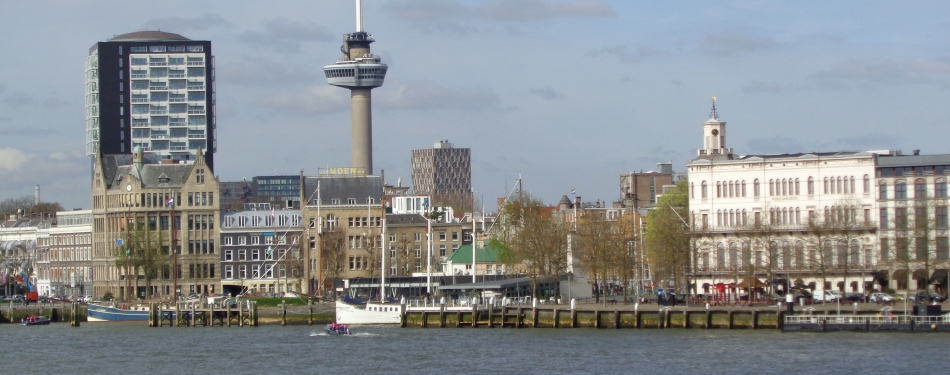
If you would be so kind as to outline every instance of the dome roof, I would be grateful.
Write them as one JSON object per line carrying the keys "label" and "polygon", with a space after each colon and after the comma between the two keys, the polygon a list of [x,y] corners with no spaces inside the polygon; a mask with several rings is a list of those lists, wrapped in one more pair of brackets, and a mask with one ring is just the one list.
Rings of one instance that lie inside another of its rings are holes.
{"label": "dome roof", "polygon": [[109,41],[160,41],[179,40],[184,41],[191,40],[178,34],[160,31],[138,31],[119,35],[114,37]]}

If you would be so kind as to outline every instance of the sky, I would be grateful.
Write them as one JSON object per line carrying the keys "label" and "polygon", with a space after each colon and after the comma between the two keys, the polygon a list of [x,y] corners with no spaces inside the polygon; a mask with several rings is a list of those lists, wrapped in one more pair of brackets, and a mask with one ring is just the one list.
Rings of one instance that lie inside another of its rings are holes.
{"label": "sky", "polygon": [[[552,205],[573,189],[586,201],[618,201],[620,174],[655,169],[658,162],[671,162],[680,173],[702,145],[702,123],[709,118],[711,95],[716,95],[719,118],[728,122],[726,145],[739,154],[892,149],[921,149],[923,154],[950,153],[946,141],[950,119],[950,2],[940,1],[715,1],[525,0],[364,0],[364,29],[376,37],[372,49],[390,68],[383,86],[373,91],[374,168],[384,170],[388,183],[411,185],[410,152],[444,140],[472,151],[472,178],[477,197],[488,204],[508,194],[520,174],[524,189]],[[354,0],[254,2],[250,1],[36,1],[4,2],[0,19],[0,200],[33,194],[33,185],[41,185],[43,201],[58,201],[68,208],[90,208],[90,158],[84,155],[84,61],[91,45],[131,31],[160,30],[211,42],[216,66],[218,147],[214,171],[223,182],[271,174],[317,175],[317,168],[351,166],[349,91],[328,85],[321,68],[339,59],[342,35],[356,30]]]}

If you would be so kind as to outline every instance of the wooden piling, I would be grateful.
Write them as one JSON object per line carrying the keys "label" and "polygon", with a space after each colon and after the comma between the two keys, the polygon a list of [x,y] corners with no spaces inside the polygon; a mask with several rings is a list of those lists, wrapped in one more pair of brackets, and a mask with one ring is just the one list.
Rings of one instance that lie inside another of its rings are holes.
{"label": "wooden piling", "polygon": [[313,307],[312,300],[308,300],[308,325],[312,326],[313,324]]}
{"label": "wooden piling", "polygon": [[243,304],[239,303],[238,304],[238,321],[239,327],[243,327],[244,323]]}
{"label": "wooden piling", "polygon": [[664,328],[670,328],[671,326],[671,318],[673,314],[673,310],[666,310],[664,319],[665,323],[664,324]]}
{"label": "wooden piling", "polygon": [[532,328],[538,328],[538,311],[537,307],[533,307],[532,310]]}
{"label": "wooden piling", "polygon": [[573,307],[571,310],[571,320],[570,327],[572,328],[576,328],[577,326],[577,312]]}
{"label": "wooden piling", "polygon": [[709,329],[711,327],[712,319],[712,312],[708,310],[705,313],[705,329]]}
{"label": "wooden piling", "polygon": [[215,309],[213,304],[212,304],[210,305],[209,306],[209,312],[207,318],[207,326],[213,327],[214,325]]}
{"label": "wooden piling", "polygon": [[757,329],[758,327],[758,323],[759,311],[755,310],[754,309],[751,313],[751,329]]}
{"label": "wooden piling", "polygon": [[635,310],[635,322],[634,324],[635,328],[642,328],[642,311],[641,313],[638,309],[636,312]]}
{"label": "wooden piling", "polygon": [[229,327],[231,326],[231,305],[230,303],[226,303],[226,326]]}
{"label": "wooden piling", "polygon": [[[489,306],[488,311],[488,326],[489,328],[493,328],[494,327],[493,320],[493,306]],[[503,328],[503,323],[502,326]]]}
{"label": "wooden piling", "polygon": [[683,319],[684,319],[682,327],[685,328],[690,328],[690,311],[688,310],[684,310],[683,313]]}
{"label": "wooden piling", "polygon": [[195,327],[196,325],[196,313],[194,304],[192,304],[191,308],[190,321],[190,325],[191,327]]}
{"label": "wooden piling", "polygon": [[457,311],[456,314],[456,322],[455,326],[456,328],[460,328],[462,323],[462,313],[461,311]]}
{"label": "wooden piling", "polygon": [[472,328],[477,328],[478,317],[477,304],[472,304]]}
{"label": "wooden piling", "polygon": [[[445,326],[445,305],[441,303],[440,307],[439,316],[439,328],[444,328]],[[490,327],[490,322],[489,325]]]}
{"label": "wooden piling", "polygon": [[728,326],[727,324],[728,329],[733,329],[734,327],[734,312],[730,310],[729,312],[728,310]]}
{"label": "wooden piling", "polygon": [[559,309],[555,308],[553,310],[553,316],[554,320],[553,325],[554,328],[560,328],[559,315]]}
{"label": "wooden piling", "polygon": [[70,325],[73,327],[80,327],[79,312],[79,304],[75,302],[74,302],[71,307]]}
{"label": "wooden piling", "polygon": [[619,310],[615,311],[614,311],[613,315],[614,321],[614,328],[617,329],[621,328],[621,314]]}
{"label": "wooden piling", "polygon": [[601,323],[601,311],[595,309],[594,314],[594,328],[598,329],[602,328]]}

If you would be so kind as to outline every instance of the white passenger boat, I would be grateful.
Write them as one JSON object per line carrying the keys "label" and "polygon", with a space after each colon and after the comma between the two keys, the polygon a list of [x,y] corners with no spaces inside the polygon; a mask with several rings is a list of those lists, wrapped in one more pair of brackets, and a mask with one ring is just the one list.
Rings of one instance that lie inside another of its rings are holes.
{"label": "white passenger boat", "polygon": [[336,303],[336,323],[349,325],[354,324],[396,324],[400,323],[401,309],[401,304],[391,303],[368,302],[360,303],[351,303],[344,300],[338,300]]}

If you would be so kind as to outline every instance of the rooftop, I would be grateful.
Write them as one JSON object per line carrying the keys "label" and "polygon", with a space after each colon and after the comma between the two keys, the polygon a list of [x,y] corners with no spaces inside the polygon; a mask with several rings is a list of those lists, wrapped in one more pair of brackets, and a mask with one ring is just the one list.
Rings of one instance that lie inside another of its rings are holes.
{"label": "rooftop", "polygon": [[186,41],[190,39],[178,34],[160,31],[138,31],[119,35],[108,40],[110,41]]}

